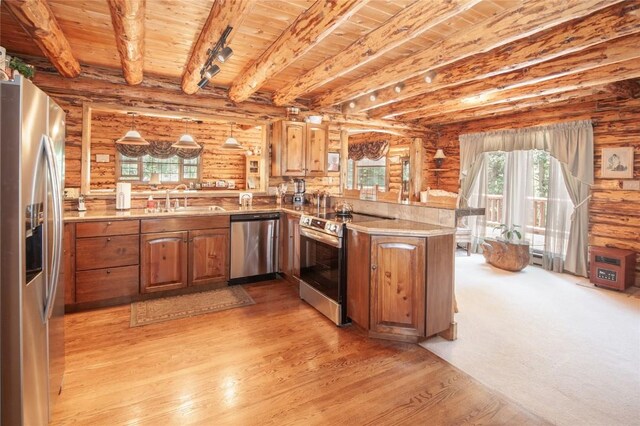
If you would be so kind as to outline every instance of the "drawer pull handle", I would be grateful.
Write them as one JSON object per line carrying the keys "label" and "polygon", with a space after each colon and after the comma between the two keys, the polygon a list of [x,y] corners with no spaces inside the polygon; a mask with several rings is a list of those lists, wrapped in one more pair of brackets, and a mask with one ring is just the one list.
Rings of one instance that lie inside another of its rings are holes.
{"label": "drawer pull handle", "polygon": [[106,270],[106,273],[109,274],[110,274],[111,271],[110,270]]}
{"label": "drawer pull handle", "polygon": [[377,269],[377,265],[372,265],[371,268],[372,270],[376,270]]}
{"label": "drawer pull handle", "polygon": [[107,226],[110,226],[112,223],[113,222],[107,222]]}
{"label": "drawer pull handle", "polygon": [[107,237],[107,242],[110,242],[111,240],[110,236],[108,239]]}

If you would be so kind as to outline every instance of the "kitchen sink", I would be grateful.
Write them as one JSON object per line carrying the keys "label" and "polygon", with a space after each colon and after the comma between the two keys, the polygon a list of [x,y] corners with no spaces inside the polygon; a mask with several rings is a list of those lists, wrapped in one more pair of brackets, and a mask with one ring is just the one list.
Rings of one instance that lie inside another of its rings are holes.
{"label": "kitchen sink", "polygon": [[188,206],[186,207],[179,207],[174,210],[177,212],[197,212],[218,211],[226,211],[223,207],[217,206]]}

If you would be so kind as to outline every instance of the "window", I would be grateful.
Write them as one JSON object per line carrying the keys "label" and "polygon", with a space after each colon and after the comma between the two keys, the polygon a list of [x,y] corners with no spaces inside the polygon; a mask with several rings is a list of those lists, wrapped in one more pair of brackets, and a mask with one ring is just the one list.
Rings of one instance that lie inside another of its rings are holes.
{"label": "window", "polygon": [[376,160],[363,159],[358,161],[349,160],[347,166],[347,178],[346,187],[349,189],[353,189],[372,188],[377,185],[379,189],[385,190],[386,186],[386,157]]}
{"label": "window", "polygon": [[200,173],[200,157],[189,159],[183,159],[177,156],[170,157],[165,159],[156,158],[149,155],[145,155],[137,158],[119,154],[118,177],[119,181],[137,182],[140,183],[149,182],[152,173],[159,173],[161,182],[166,183],[185,183],[198,180]]}

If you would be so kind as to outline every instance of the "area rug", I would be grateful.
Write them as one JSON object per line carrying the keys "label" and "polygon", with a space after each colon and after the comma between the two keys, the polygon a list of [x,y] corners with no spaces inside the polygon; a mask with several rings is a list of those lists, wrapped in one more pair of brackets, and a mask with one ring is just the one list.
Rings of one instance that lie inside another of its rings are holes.
{"label": "area rug", "polygon": [[232,286],[205,292],[161,298],[131,303],[131,327],[139,326],[197,315],[225,310],[255,304],[255,302],[242,286]]}

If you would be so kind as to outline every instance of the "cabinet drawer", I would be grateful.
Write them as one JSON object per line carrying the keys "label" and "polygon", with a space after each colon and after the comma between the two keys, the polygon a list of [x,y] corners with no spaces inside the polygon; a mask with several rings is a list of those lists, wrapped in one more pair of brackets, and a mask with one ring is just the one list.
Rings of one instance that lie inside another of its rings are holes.
{"label": "cabinet drawer", "polygon": [[117,220],[113,221],[87,222],[76,223],[76,234],[77,238],[90,237],[136,234],[139,233],[140,221],[138,220]]}
{"label": "cabinet drawer", "polygon": [[97,237],[98,238],[82,238],[76,239],[76,270],[81,270],[96,269],[121,266],[136,265],[139,263],[139,235],[133,235],[131,236]]}
{"label": "cabinet drawer", "polygon": [[155,233],[166,232],[183,231],[203,229],[220,228],[228,228],[230,221],[230,215],[214,215],[216,216],[174,218],[164,219],[152,219],[142,220],[141,229],[141,233]]}
{"label": "cabinet drawer", "polygon": [[79,271],[76,275],[76,303],[105,300],[120,297],[137,295],[139,292],[138,275],[138,265],[132,266],[100,269],[87,271]]}

